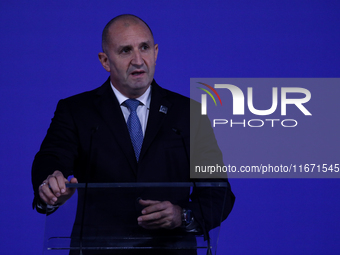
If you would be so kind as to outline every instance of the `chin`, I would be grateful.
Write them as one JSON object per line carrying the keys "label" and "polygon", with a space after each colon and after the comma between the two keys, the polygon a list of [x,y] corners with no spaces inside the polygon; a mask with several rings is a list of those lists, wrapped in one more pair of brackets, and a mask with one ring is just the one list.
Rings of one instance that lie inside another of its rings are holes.
{"label": "chin", "polygon": [[148,88],[148,86],[152,83],[149,81],[136,81],[130,86],[133,88],[137,89],[141,89]]}

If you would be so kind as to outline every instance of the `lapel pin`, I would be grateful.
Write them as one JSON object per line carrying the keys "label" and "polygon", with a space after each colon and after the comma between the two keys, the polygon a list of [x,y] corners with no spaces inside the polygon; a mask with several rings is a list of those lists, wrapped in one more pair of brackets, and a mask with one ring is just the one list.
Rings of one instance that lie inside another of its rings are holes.
{"label": "lapel pin", "polygon": [[165,106],[161,105],[159,111],[160,112],[166,114],[167,114],[167,112],[168,108]]}

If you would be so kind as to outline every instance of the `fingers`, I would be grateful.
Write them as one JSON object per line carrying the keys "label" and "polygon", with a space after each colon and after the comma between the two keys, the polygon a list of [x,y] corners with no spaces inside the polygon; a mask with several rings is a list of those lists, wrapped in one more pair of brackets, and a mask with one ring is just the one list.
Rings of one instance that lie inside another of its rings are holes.
{"label": "fingers", "polygon": [[144,228],[149,229],[154,229],[163,228],[172,229],[180,226],[182,222],[181,217],[181,213],[182,209],[178,206],[173,204],[168,201],[164,201],[164,202],[148,200],[143,200],[142,205],[146,204],[150,205],[146,207],[141,211],[143,215],[137,218],[138,224]]}
{"label": "fingers", "polygon": [[164,226],[164,227],[169,225],[170,226],[171,221],[166,212],[162,211],[161,212],[157,212],[145,215],[138,217],[137,222],[138,220],[138,224],[144,228],[149,229],[155,229],[160,228]]}
{"label": "fingers", "polygon": [[[46,204],[53,205],[56,200],[55,198],[55,201],[53,200],[54,198],[53,194],[49,191],[48,185],[46,183],[46,181],[44,181],[39,188],[39,195],[42,201],[44,201]],[[46,185],[47,186],[47,190],[46,187]]]}
{"label": "fingers", "polygon": [[52,205],[57,201],[57,197],[53,194],[51,189],[49,188],[49,184],[46,183],[48,183],[46,179],[40,186],[39,189],[39,194],[41,199],[47,204]]}
{"label": "fingers", "polygon": [[140,198],[139,203],[144,206],[148,206],[156,204],[161,203],[160,201],[150,200],[145,200],[141,199]]}
{"label": "fingers", "polygon": [[[74,193],[76,189],[77,188],[66,188],[66,190],[65,194],[68,194],[73,192]],[[79,183],[78,182],[77,178],[74,177],[70,179],[70,182],[69,182],[68,181],[64,183]]]}
{"label": "fingers", "polygon": [[149,214],[151,213],[165,210],[172,206],[172,204],[168,201],[161,202],[157,201],[148,200],[144,200],[146,203],[147,201],[147,207],[146,207],[142,210],[142,214]]}
{"label": "fingers", "polygon": [[138,221],[153,221],[158,220],[167,216],[167,212],[163,211],[159,212],[155,212],[141,216],[138,219]]}
{"label": "fingers", "polygon": [[59,197],[61,194],[66,192],[66,188],[65,183],[69,181],[63,176],[63,174],[59,171],[55,171],[54,173],[47,178],[47,183],[48,181],[49,186],[53,193],[56,197]]}
{"label": "fingers", "polygon": [[73,177],[72,179],[71,177],[70,183],[78,183],[78,182],[77,178]]}
{"label": "fingers", "polygon": [[139,226],[140,226],[146,229],[162,229],[160,228],[167,229],[173,229],[174,227],[171,220],[162,219],[160,220],[159,220],[151,222],[138,222]]}
{"label": "fingers", "polygon": [[[59,197],[63,195],[67,195],[66,183],[68,183],[68,181],[63,175],[60,171],[55,171],[53,174],[48,176],[47,178],[39,188],[39,193],[40,197],[46,204],[53,205],[57,202]],[[77,181],[75,177],[73,181]],[[75,192],[73,191],[72,195]]]}
{"label": "fingers", "polygon": [[[62,194],[62,197],[66,197],[63,199],[63,203],[64,202],[68,199],[75,193],[76,189],[77,188],[66,188],[66,192]],[[78,182],[77,178],[74,177],[70,179],[70,182],[66,181],[65,183],[78,183]]]}

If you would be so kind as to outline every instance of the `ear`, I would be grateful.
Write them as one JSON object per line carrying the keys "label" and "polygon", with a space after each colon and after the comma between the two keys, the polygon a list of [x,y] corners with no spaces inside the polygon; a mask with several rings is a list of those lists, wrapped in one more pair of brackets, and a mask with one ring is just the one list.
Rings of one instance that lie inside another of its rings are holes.
{"label": "ear", "polygon": [[158,53],[158,44],[156,44],[154,45],[155,55],[155,64],[157,59]]}
{"label": "ear", "polygon": [[100,52],[99,54],[98,52],[98,57],[102,65],[106,71],[110,72],[110,65],[108,57],[104,52]]}

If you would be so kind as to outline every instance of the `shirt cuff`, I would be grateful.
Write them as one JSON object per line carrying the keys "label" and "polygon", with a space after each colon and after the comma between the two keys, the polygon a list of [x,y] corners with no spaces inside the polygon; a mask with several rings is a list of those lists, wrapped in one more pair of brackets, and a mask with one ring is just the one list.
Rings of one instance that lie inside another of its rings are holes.
{"label": "shirt cuff", "polygon": [[35,206],[41,210],[47,211],[45,212],[49,214],[55,211],[60,205],[49,205],[42,201],[41,200],[39,197],[37,200],[37,205]]}

